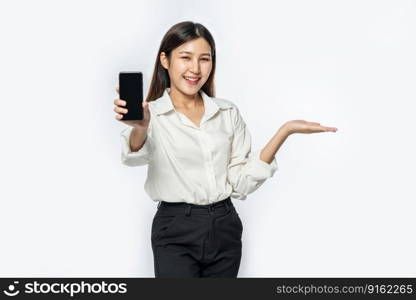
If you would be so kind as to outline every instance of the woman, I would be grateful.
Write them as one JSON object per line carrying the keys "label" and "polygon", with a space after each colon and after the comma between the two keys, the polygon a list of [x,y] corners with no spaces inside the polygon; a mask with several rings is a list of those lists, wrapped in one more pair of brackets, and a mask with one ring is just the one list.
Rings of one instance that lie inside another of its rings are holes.
{"label": "woman", "polygon": [[116,119],[128,125],[121,133],[122,153],[122,162],[129,166],[148,165],[148,175],[145,185],[145,190],[152,200],[160,202],[152,224],[151,239],[156,277],[237,277],[241,256],[243,224],[229,197],[244,200],[277,170],[275,154],[288,136],[293,133],[336,132],[336,128],[322,126],[318,123],[296,120],[285,123],[261,151],[251,152],[251,136],[237,107],[232,101],[214,97],[214,79],[216,63],[215,43],[209,31],[201,24],[190,22],[181,22],[170,28],[163,38],[157,56],[152,80],[147,98],[143,101],[144,119],[139,121],[122,121],[123,115],[128,110],[122,107],[126,104],[122,99],[114,99]]}

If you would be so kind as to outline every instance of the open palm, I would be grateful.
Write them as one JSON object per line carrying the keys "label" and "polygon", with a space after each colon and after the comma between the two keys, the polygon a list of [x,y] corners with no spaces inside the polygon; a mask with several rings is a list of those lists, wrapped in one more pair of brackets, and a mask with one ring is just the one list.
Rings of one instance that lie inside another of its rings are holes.
{"label": "open palm", "polygon": [[292,120],[285,123],[285,127],[288,131],[290,134],[295,133],[303,133],[310,134],[308,133],[327,132],[336,132],[338,129],[334,127],[329,127],[323,126],[319,123],[315,122],[310,122],[303,120]]}

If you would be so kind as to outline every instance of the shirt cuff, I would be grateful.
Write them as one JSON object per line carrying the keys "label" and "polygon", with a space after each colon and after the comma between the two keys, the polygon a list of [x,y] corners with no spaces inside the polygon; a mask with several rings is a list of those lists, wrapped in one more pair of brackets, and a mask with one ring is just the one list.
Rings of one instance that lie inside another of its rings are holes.
{"label": "shirt cuff", "polygon": [[152,151],[153,148],[150,140],[151,140],[149,134],[147,134],[146,139],[143,145],[138,151],[134,152],[131,151],[130,144],[129,145],[130,137],[131,133],[134,128],[130,126],[122,130],[121,134],[122,154],[125,157],[130,158],[145,157],[149,155]]}
{"label": "shirt cuff", "polygon": [[259,180],[263,180],[272,177],[278,168],[277,162],[275,156],[270,164],[260,159],[260,156],[261,150],[253,152],[251,154],[250,152],[248,164],[251,171],[250,174],[252,174],[255,179]]}

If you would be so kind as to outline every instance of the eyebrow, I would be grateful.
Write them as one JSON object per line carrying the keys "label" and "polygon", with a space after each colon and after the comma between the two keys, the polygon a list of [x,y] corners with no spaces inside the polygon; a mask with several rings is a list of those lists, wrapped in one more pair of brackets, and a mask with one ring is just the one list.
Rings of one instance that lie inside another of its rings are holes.
{"label": "eyebrow", "polygon": [[[180,51],[179,54],[182,53],[192,54],[192,52],[186,51]],[[209,56],[212,54],[208,53],[203,53],[200,55],[209,55]]]}

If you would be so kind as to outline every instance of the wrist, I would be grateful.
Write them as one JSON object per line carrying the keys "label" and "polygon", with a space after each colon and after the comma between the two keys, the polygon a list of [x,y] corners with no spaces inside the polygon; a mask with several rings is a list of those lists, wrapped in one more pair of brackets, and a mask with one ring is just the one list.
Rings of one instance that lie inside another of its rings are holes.
{"label": "wrist", "polygon": [[280,134],[286,137],[290,136],[293,132],[290,130],[287,124],[287,123],[283,124],[279,129],[279,134]]}
{"label": "wrist", "polygon": [[147,132],[148,127],[138,126],[140,125],[134,125],[133,128],[135,131],[142,132]]}

